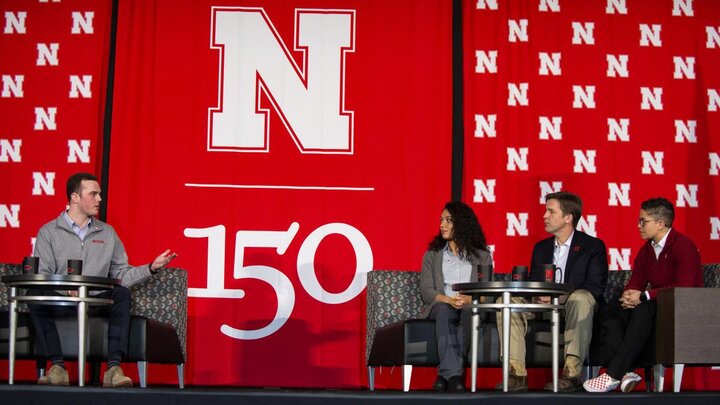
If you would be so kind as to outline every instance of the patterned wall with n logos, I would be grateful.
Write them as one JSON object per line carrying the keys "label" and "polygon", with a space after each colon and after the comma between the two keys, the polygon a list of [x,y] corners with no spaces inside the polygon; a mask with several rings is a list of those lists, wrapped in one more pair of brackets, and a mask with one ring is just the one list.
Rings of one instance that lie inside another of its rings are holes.
{"label": "patterned wall with n logos", "polygon": [[584,217],[578,228],[607,242],[611,270],[630,269],[642,242],[636,226],[641,201],[658,196],[667,197],[676,207],[675,227],[691,236],[700,249],[703,262],[719,261],[720,213],[717,202],[720,195],[720,76],[714,73],[720,69],[720,20],[717,3],[705,1],[544,1],[532,2],[480,1],[465,3],[465,143],[464,196],[479,213],[495,247],[495,261],[501,271],[508,271],[512,265],[529,263],[532,246],[543,235],[544,194],[561,190],[574,191],[584,199]]}
{"label": "patterned wall with n logos", "polygon": [[[451,194],[453,158],[453,111],[463,108],[464,136],[462,198],[476,210],[495,253],[496,272],[529,262],[532,245],[543,236],[543,195],[556,189],[575,191],[585,199],[585,216],[580,227],[606,241],[612,270],[630,268],[641,243],[636,227],[639,202],[654,195],[666,196],[678,206],[676,226],[698,243],[704,263],[720,260],[719,182],[720,4],[710,0],[462,0],[462,18],[453,20],[453,2],[444,0],[227,0],[182,0],[118,1],[114,67],[110,65],[112,0],[4,0],[0,8],[0,262],[19,262],[31,252],[36,231],[65,207],[65,179],[75,171],[108,172],[102,210],[121,236],[133,264],[145,264],[168,247],[180,253],[173,264],[189,271],[187,384],[214,385],[354,388],[366,385],[364,342],[365,273],[374,269],[418,270],[425,247],[437,230],[439,213]],[[712,388],[712,371],[705,367],[685,382],[696,389]],[[453,80],[453,45],[462,40],[462,81]],[[175,381],[174,367],[156,368],[150,374],[150,383]],[[378,375],[377,387],[399,387],[398,369]],[[412,384],[428,388],[435,372],[427,370]],[[32,364],[23,364],[20,378],[33,379]],[[105,112],[108,83],[113,86],[110,115]],[[462,36],[453,36],[453,28],[462,21]],[[492,387],[498,371],[483,384]],[[0,379],[7,369],[0,360]],[[102,127],[111,118],[108,134]]]}

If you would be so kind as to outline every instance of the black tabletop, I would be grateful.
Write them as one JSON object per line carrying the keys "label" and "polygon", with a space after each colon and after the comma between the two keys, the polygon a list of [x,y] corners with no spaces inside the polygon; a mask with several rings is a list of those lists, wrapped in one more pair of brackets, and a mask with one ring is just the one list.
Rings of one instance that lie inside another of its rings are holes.
{"label": "black tabletop", "polygon": [[106,289],[111,286],[120,285],[120,280],[112,278],[94,276],[72,275],[44,274],[22,274],[20,275],[10,275],[2,276],[1,281],[7,285],[25,288],[51,288],[62,287],[62,289],[70,289],[85,286],[89,288],[101,288]]}
{"label": "black tabletop", "polygon": [[497,295],[507,291],[514,293],[537,295],[547,294],[548,295],[559,295],[569,293],[574,290],[574,286],[570,284],[530,281],[493,281],[491,282],[474,282],[453,284],[452,288],[455,291],[463,292],[467,294]]}

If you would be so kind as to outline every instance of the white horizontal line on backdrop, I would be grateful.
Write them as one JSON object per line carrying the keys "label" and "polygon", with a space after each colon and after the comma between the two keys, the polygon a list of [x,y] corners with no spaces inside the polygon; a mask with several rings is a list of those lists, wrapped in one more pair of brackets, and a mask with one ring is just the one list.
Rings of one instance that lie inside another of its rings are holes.
{"label": "white horizontal line on backdrop", "polygon": [[213,184],[191,183],[185,183],[185,187],[212,188],[250,189],[271,189],[294,190],[320,190],[343,191],[374,191],[375,187],[358,187],[336,186],[307,186],[285,185],[258,185],[236,184]]}

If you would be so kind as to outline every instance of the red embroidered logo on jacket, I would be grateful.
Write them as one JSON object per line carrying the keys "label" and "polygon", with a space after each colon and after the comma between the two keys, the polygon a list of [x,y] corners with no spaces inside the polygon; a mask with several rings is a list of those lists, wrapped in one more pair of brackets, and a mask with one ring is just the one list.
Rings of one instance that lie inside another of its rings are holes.
{"label": "red embroidered logo on jacket", "polygon": [[94,239],[93,238],[92,243],[104,244],[105,242],[104,240],[100,240]]}

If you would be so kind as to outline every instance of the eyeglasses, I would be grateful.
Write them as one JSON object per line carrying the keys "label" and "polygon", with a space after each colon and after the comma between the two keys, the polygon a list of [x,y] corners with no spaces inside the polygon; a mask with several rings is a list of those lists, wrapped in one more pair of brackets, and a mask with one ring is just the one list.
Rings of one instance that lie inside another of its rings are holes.
{"label": "eyeglasses", "polygon": [[651,222],[657,222],[657,221],[653,219],[639,218],[638,220],[638,224],[640,227],[644,227],[646,223]]}

